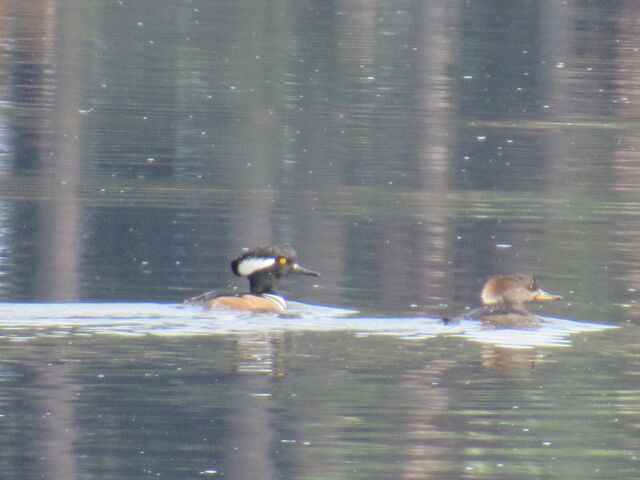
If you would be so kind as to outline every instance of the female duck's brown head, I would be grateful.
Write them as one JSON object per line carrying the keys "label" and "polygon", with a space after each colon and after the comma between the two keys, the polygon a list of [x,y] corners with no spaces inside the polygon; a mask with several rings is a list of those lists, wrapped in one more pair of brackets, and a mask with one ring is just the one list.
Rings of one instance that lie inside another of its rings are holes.
{"label": "female duck's brown head", "polygon": [[524,314],[528,313],[523,304],[527,302],[536,301],[543,301],[561,299],[561,296],[548,293],[538,287],[536,279],[534,276],[527,274],[513,274],[493,277],[486,282],[481,293],[481,299],[484,305],[489,306],[502,306],[505,310]]}

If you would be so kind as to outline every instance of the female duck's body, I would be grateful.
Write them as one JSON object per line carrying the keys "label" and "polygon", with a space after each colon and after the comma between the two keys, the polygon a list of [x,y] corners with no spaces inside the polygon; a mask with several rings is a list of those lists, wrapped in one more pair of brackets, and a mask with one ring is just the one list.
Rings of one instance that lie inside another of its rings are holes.
{"label": "female duck's body", "polygon": [[482,321],[483,325],[489,328],[534,328],[539,326],[543,323],[543,319],[536,315],[532,314],[525,309],[524,303],[534,301],[545,301],[563,298],[560,296],[551,294],[540,289],[534,276],[527,274],[513,274],[493,277],[486,282],[481,293],[481,298],[483,306],[465,313],[453,319],[453,323],[465,319],[474,319]]}

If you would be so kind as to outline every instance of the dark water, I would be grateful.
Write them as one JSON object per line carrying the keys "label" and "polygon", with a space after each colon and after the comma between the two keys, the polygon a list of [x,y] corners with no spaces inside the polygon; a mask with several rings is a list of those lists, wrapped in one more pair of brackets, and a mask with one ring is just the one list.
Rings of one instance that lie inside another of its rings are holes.
{"label": "dark water", "polygon": [[[30,478],[435,479],[638,479],[640,439],[638,318],[640,211],[640,84],[639,11],[635,2],[425,1],[284,2],[177,0],[0,0],[0,426],[0,478]],[[281,292],[303,302],[293,317],[209,315],[175,306],[185,298],[213,288],[246,287],[231,275],[227,262],[244,248],[269,243],[291,243],[305,266],[322,272],[322,277],[284,280]],[[478,290],[489,275],[513,272],[535,273],[543,287],[565,298],[540,310],[556,319],[539,332],[483,332],[474,324],[446,330],[436,319],[477,304]]]}

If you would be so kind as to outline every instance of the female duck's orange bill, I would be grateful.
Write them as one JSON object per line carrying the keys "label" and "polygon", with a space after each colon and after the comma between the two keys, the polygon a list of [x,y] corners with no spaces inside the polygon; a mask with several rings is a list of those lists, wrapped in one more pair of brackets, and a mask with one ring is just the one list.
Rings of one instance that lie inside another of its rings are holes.
{"label": "female duck's orange bill", "polygon": [[542,301],[546,301],[553,300],[562,299],[563,297],[559,295],[552,294],[543,290],[539,289],[536,294],[535,299],[535,300]]}

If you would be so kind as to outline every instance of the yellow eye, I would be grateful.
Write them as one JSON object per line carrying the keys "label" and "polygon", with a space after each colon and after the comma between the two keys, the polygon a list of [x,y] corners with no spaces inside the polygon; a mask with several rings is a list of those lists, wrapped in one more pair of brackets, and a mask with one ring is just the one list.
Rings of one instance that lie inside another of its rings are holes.
{"label": "yellow eye", "polygon": [[287,263],[287,259],[283,257],[281,257],[278,259],[278,263],[282,265],[286,264]]}

